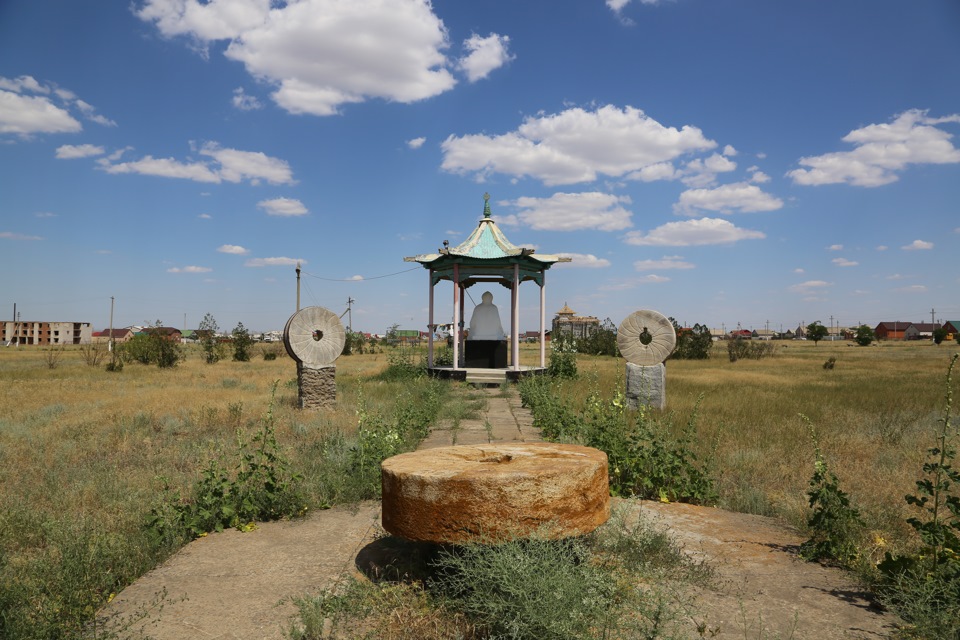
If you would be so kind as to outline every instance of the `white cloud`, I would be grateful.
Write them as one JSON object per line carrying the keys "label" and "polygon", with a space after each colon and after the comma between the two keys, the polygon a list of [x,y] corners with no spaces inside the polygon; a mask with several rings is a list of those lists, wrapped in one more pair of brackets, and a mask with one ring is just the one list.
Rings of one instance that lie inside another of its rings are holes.
{"label": "white cloud", "polygon": [[200,155],[212,158],[214,162],[196,161],[182,161],[172,158],[155,158],[149,155],[134,161],[113,164],[112,156],[98,161],[101,169],[112,174],[137,174],[186,179],[209,183],[219,183],[223,181],[237,183],[246,180],[255,185],[264,180],[271,184],[295,184],[290,167],[286,161],[268,156],[260,152],[252,152],[220,147],[216,142],[207,142],[197,151]]}
{"label": "white cloud", "polygon": [[75,133],[82,130],[82,125],[64,109],[57,106],[46,96],[28,96],[0,89],[0,134],[16,134],[22,136],[41,133]]}
{"label": "white cloud", "polygon": [[268,156],[261,152],[252,152],[220,147],[217,143],[205,143],[198,153],[214,158],[221,165],[218,172],[225,181],[236,183],[248,178],[254,185],[261,179],[265,180],[271,184],[295,184],[288,162]]}
{"label": "white cloud", "polygon": [[356,275],[352,276],[347,280],[354,281],[363,281],[365,278],[361,275]]}
{"label": "white cloud", "polygon": [[828,247],[829,252],[830,251],[838,251],[843,250],[844,246],[841,244],[833,244]]}
{"label": "white cloud", "polygon": [[624,239],[627,244],[642,246],[692,246],[730,244],[743,240],[754,239],[762,239],[766,237],[762,232],[739,228],[726,220],[714,218],[704,218],[693,220],[667,223],[650,231],[645,234],[641,231],[632,231],[627,233]]}
{"label": "white cloud", "polygon": [[58,217],[57,214],[50,212],[36,212],[35,214],[34,212],[34,217],[41,218],[53,218]]}
{"label": "white cloud", "polygon": [[675,213],[685,215],[696,215],[697,210],[713,211],[724,214],[739,212],[750,212],[773,211],[782,208],[783,201],[763,191],[755,185],[742,182],[724,185],[711,189],[691,189],[681,193],[679,200],[673,207]]}
{"label": "white cloud", "polygon": [[75,99],[74,104],[80,111],[85,118],[97,124],[104,126],[113,127],[117,126],[116,122],[96,113],[96,109],[91,105],[80,99]]}
{"label": "white cloud", "polygon": [[212,216],[209,214],[203,213],[198,215],[198,218],[203,219],[212,219]]}
{"label": "white cloud", "polygon": [[845,258],[834,258],[831,262],[837,266],[842,267],[849,267],[858,266],[859,262],[849,260]]}
{"label": "white cloud", "polygon": [[485,78],[494,70],[504,65],[515,58],[509,52],[509,37],[492,33],[485,38],[474,34],[464,42],[463,46],[469,53],[460,59],[457,64],[457,68],[465,73],[469,82],[473,82]]}
{"label": "white cloud", "polygon": [[242,87],[234,89],[232,101],[233,106],[239,110],[246,111],[258,110],[264,107],[257,97],[247,94]]}
{"label": "white cloud", "polygon": [[842,139],[856,147],[852,150],[801,158],[798,164],[808,167],[787,172],[797,185],[815,185],[844,183],[856,186],[875,187],[899,180],[898,174],[912,164],[935,164],[960,163],[960,151],[951,142],[952,134],[934,125],[960,122],[960,113],[941,118],[930,118],[925,110],[913,109],[900,114],[889,124],[873,124],[852,131]]}
{"label": "white cloud", "polygon": [[[631,2],[631,0],[606,0],[606,6],[618,14],[625,6]],[[640,0],[641,4],[650,5],[658,5],[661,0]]]}
{"label": "white cloud", "polygon": [[411,149],[418,149],[422,147],[426,140],[426,137],[418,137],[407,141],[407,146]]}
{"label": "white cloud", "polygon": [[137,174],[162,177],[186,179],[200,182],[215,183],[221,182],[221,177],[204,163],[183,163],[172,158],[155,158],[148,155],[139,160],[128,162],[113,164],[105,160],[100,163],[102,169],[111,174]]}
{"label": "white cloud", "polygon": [[792,273],[801,274],[805,273],[805,269],[801,268],[795,268]]}
{"label": "white cloud", "polygon": [[725,156],[733,157],[739,154],[738,153],[737,150],[732,146],[728,144],[724,148],[722,153]]}
{"label": "white cloud", "polygon": [[750,178],[751,182],[759,184],[770,182],[771,179],[769,175],[759,170],[754,170]]}
{"label": "white cloud", "polygon": [[105,153],[104,147],[88,144],[83,144],[81,145],[63,145],[57,148],[55,154],[57,159],[72,159],[89,157],[101,155]]}
{"label": "white cloud", "polygon": [[787,289],[789,292],[796,293],[803,295],[810,295],[815,294],[832,285],[833,283],[820,280],[810,280],[798,284],[792,285]]}
{"label": "white cloud", "polygon": [[428,1],[384,2],[380,0],[303,0],[281,3],[264,0],[148,0],[136,13],[142,20],[154,23],[165,36],[187,35],[205,51],[207,43],[218,40],[229,40],[224,55],[243,64],[250,75],[277,87],[271,98],[288,112],[321,115],[335,115],[342,105],[377,98],[404,103],[426,99],[451,89],[457,82],[449,70],[453,63],[443,53],[449,46],[446,29]]}
{"label": "white cloud", "polygon": [[904,276],[898,273],[894,274],[886,277],[886,279],[891,280],[900,280],[905,278],[907,276]]}
{"label": "white cloud", "polygon": [[567,257],[571,258],[571,262],[563,262],[555,264],[555,268],[606,268],[611,266],[610,260],[598,257],[592,254],[586,254],[563,252],[556,254],[562,257]]}
{"label": "white cloud", "polygon": [[250,251],[242,246],[236,245],[224,244],[217,248],[217,251],[223,253],[237,255],[246,255]]}
{"label": "white cloud", "polygon": [[697,187],[711,186],[714,182],[718,173],[730,172],[736,169],[737,164],[723,155],[715,153],[705,159],[696,159],[687,163],[684,169],[680,174],[682,182],[688,186]]}
{"label": "white cloud", "polygon": [[933,249],[934,245],[932,242],[923,241],[918,239],[914,241],[908,245],[902,246],[901,249],[906,250],[928,250]]}
{"label": "white cloud", "polygon": [[11,79],[0,76],[0,90],[8,90],[17,93],[21,93],[25,91],[33,93],[49,94],[51,90],[47,87],[42,85],[31,76],[24,75],[14,79]]}
{"label": "white cloud", "polygon": [[682,256],[665,256],[659,260],[646,259],[634,262],[634,268],[638,271],[647,271],[669,269],[691,269],[696,268],[694,264],[683,260]]}
{"label": "white cloud", "polygon": [[516,131],[494,136],[479,134],[448,137],[441,145],[444,154],[442,168],[447,171],[460,174],[476,173],[481,178],[495,172],[517,177],[530,176],[549,185],[570,184],[593,181],[601,174],[614,177],[622,177],[659,163],[668,162],[686,153],[711,149],[717,144],[705,138],[699,128],[686,125],[680,129],[666,127],[632,107],[619,108],[608,104],[591,112],[578,107],[560,113],[527,118]]}
{"label": "white cloud", "polygon": [[631,201],[628,196],[618,196],[597,192],[584,193],[557,193],[548,198],[522,197],[507,203],[520,209],[517,215],[519,222],[536,230],[569,231],[585,229],[594,229],[604,231],[615,231],[631,227],[631,213],[621,205],[630,205]]}
{"label": "white cloud", "polygon": [[265,211],[268,215],[285,217],[305,215],[309,212],[300,200],[281,197],[273,199],[260,201],[257,206]]}
{"label": "white cloud", "polygon": [[198,266],[186,266],[181,268],[176,267],[167,269],[167,273],[205,273],[213,271],[211,268]]}
{"label": "white cloud", "polygon": [[256,258],[248,259],[243,266],[252,267],[281,266],[295,266],[298,262],[302,264],[306,264],[306,260],[283,257],[271,257],[267,258]]}
{"label": "white cloud", "polygon": [[37,240],[42,240],[43,238],[38,236],[34,236],[26,235],[7,231],[5,232],[0,232],[0,239],[19,240],[26,240],[30,241]]}
{"label": "white cloud", "polygon": [[655,274],[650,274],[637,279],[637,283],[662,283],[670,281],[669,277],[660,276]]}
{"label": "white cloud", "polygon": [[885,245],[878,245],[876,248],[877,251],[885,251],[889,249],[889,247]]}
{"label": "white cloud", "polygon": [[910,285],[910,286],[894,289],[895,292],[902,293],[923,293],[927,291],[927,287],[924,285]]}

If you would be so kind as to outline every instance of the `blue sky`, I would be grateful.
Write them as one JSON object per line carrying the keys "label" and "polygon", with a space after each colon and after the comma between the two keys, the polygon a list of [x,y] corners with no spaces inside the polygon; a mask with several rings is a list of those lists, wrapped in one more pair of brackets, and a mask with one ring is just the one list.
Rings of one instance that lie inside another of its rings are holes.
{"label": "blue sky", "polygon": [[[780,330],[815,321],[845,325],[893,320],[960,319],[960,5],[953,1],[585,0],[569,1],[197,0],[7,0],[0,5],[0,318],[9,318],[15,302],[23,320],[85,321],[106,328],[112,295],[116,299],[115,326],[161,321],[192,328],[210,311],[223,328],[281,329],[295,307],[295,261],[303,261],[302,303],[342,312],[353,297],[353,329],[426,328],[427,271],[402,259],[462,241],[477,223],[488,191],[494,217],[512,243],[574,258],[547,273],[548,319],[562,305],[618,323],[636,309],[653,308],[686,324]],[[530,283],[520,289],[522,330],[537,328],[539,291]],[[437,321],[452,315],[451,287],[437,288]],[[492,289],[507,323],[506,289]]]}

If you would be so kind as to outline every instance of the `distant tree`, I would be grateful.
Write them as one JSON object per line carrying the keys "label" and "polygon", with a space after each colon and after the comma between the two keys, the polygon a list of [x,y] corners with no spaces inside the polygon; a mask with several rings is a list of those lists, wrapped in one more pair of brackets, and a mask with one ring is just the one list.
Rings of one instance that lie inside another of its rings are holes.
{"label": "distant tree", "polygon": [[605,355],[614,357],[618,355],[617,336],[617,329],[610,318],[606,318],[589,336],[576,341],[576,350],[580,353],[594,355]]}
{"label": "distant tree", "polygon": [[351,332],[347,331],[345,337],[344,345],[341,355],[363,354],[366,341],[365,336],[359,332]]}
{"label": "distant tree", "polygon": [[223,357],[223,348],[217,337],[219,330],[218,324],[211,313],[207,313],[201,322],[197,331],[206,363],[211,364],[215,363]]}
{"label": "distant tree", "polygon": [[174,368],[184,356],[181,346],[169,330],[164,327],[162,321],[157,320],[154,324],[146,327],[143,332],[135,336],[124,345],[124,357],[145,364],[155,364],[161,368]]}
{"label": "distant tree", "polygon": [[854,338],[856,343],[861,346],[868,346],[875,340],[876,336],[872,328],[866,325],[860,325],[857,329]]}
{"label": "distant tree", "polygon": [[708,359],[713,345],[712,336],[707,326],[696,323],[692,329],[682,329],[674,318],[668,318],[672,323],[677,336],[676,346],[669,359]]}
{"label": "distant tree", "polygon": [[389,346],[394,346],[398,343],[399,339],[397,334],[399,330],[399,324],[396,323],[389,326],[386,333],[384,340]]}
{"label": "distant tree", "polygon": [[829,331],[827,327],[823,326],[819,321],[816,321],[806,326],[806,335],[807,339],[812,340],[816,344],[821,340],[829,335]]}
{"label": "distant tree", "polygon": [[948,335],[948,331],[943,327],[939,327],[934,330],[932,336],[935,344],[939,345],[946,339]]}
{"label": "distant tree", "polygon": [[960,332],[959,332],[954,335],[955,340],[959,346],[960,344]]}
{"label": "distant tree", "polygon": [[254,341],[248,330],[244,326],[241,321],[231,332],[233,348],[234,350],[233,357],[233,361],[246,362],[250,361],[250,351]]}

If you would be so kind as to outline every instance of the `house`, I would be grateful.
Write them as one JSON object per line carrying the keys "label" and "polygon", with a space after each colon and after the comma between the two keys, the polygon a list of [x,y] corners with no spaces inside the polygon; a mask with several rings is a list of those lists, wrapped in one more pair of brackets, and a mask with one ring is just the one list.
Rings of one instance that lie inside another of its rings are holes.
{"label": "house", "polygon": [[938,323],[911,323],[909,327],[905,331],[905,339],[910,340],[933,340],[933,332],[942,326]]}
{"label": "house", "polygon": [[[130,328],[116,328],[112,330],[112,335],[114,343],[118,344],[128,342],[134,335],[134,331]],[[99,342],[109,342],[111,337],[111,329],[104,329],[106,330],[92,333],[92,341],[96,343]]]}
{"label": "house", "polygon": [[874,334],[878,340],[901,340],[905,339],[905,332],[911,323],[902,321],[890,321],[886,322],[880,322],[874,329]]}
{"label": "house", "polygon": [[751,332],[752,339],[767,340],[773,340],[776,336],[776,332],[769,330],[764,329],[762,330],[755,330]]}
{"label": "house", "polygon": [[753,331],[749,330],[742,329],[740,330],[732,330],[729,334],[729,339],[742,339],[746,340],[753,339]]}
{"label": "house", "polygon": [[172,327],[164,327],[145,327],[142,332],[138,332],[137,335],[143,334],[150,335],[159,335],[169,340],[176,342],[180,342],[181,340],[182,333],[179,329]]}
{"label": "house", "polygon": [[946,340],[956,340],[958,335],[960,335],[960,320],[956,320],[952,321],[948,321],[942,326],[948,333]]}
{"label": "house", "polygon": [[557,312],[553,320],[551,330],[551,334],[556,337],[562,334],[568,336],[575,338],[584,338],[588,337],[597,331],[600,327],[600,323],[599,319],[593,316],[579,316],[565,303],[562,309]]}
{"label": "house", "polygon": [[92,340],[92,323],[74,322],[9,321],[0,323],[2,331],[1,344],[34,345],[46,345],[89,344]]}

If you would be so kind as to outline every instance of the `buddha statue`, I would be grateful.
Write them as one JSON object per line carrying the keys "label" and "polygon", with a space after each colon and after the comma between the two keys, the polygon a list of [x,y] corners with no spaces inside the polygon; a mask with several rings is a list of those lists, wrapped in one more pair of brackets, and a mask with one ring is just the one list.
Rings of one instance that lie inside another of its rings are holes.
{"label": "buddha statue", "polygon": [[470,322],[468,340],[506,340],[506,335],[502,327],[498,308],[493,302],[493,294],[488,291],[483,293],[481,303],[475,307]]}

